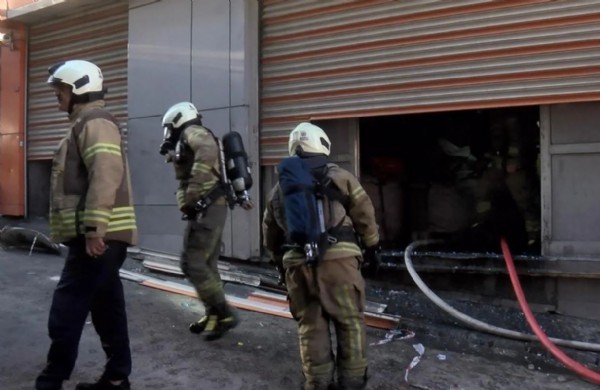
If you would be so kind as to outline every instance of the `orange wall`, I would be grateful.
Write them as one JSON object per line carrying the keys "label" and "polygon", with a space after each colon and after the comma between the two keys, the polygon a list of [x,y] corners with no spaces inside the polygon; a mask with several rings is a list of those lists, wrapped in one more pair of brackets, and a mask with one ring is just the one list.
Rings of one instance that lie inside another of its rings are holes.
{"label": "orange wall", "polygon": [[0,23],[0,32],[6,33],[13,32],[14,48],[0,45],[0,215],[22,216],[25,214],[25,191],[24,187],[25,171],[24,165],[25,151],[25,88],[27,35],[24,25],[4,21]]}

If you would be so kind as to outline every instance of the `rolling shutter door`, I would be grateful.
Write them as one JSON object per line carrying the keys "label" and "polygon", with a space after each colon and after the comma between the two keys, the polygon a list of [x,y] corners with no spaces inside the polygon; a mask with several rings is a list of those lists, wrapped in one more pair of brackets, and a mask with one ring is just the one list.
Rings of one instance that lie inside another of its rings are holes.
{"label": "rolling shutter door", "polygon": [[387,0],[357,1],[334,0],[325,2],[302,0],[287,1],[265,0],[262,7],[261,67],[261,165],[273,165],[286,154],[288,133],[298,121],[511,106],[533,105],[600,100],[600,2],[593,0],[566,1],[562,2],[542,0],[483,1],[479,0],[406,2]]}
{"label": "rolling shutter door", "polygon": [[62,16],[30,27],[28,91],[27,159],[32,160],[51,159],[58,143],[68,128],[66,113],[58,111],[56,99],[46,83],[48,76],[47,68],[58,62],[70,59],[83,59],[96,63],[102,70],[108,92],[106,96],[107,107],[116,117],[125,132],[127,123],[127,53],[128,31],[128,1],[121,1],[108,6],[79,10],[76,14]]}

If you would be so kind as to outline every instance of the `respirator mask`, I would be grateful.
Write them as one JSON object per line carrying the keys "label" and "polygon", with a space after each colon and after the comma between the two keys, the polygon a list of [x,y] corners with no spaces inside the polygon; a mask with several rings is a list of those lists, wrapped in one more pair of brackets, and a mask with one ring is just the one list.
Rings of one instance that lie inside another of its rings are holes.
{"label": "respirator mask", "polygon": [[163,131],[164,129],[163,137],[163,141],[160,147],[159,153],[162,155],[172,155],[175,153],[176,145],[178,141],[180,131],[175,130],[171,125],[165,125]]}

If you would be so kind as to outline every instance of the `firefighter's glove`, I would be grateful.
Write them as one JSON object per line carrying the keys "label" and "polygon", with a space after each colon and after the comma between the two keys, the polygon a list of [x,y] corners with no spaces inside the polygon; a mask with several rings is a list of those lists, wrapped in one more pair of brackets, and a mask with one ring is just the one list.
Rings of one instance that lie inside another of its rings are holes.
{"label": "firefighter's glove", "polygon": [[185,220],[192,221],[197,219],[198,213],[198,212],[194,206],[190,205],[183,205],[180,210],[182,213],[182,219]]}
{"label": "firefighter's glove", "polygon": [[369,276],[375,276],[379,269],[381,263],[380,256],[381,249],[379,245],[375,245],[365,249],[363,255],[363,269],[365,270],[365,274]]}
{"label": "firefighter's glove", "polygon": [[246,200],[241,203],[241,207],[245,210],[251,210],[254,206],[253,202],[250,200]]}
{"label": "firefighter's glove", "polygon": [[278,280],[277,282],[278,286],[283,287],[285,288],[286,284],[285,283],[285,269],[283,266],[282,260],[282,256],[276,255],[275,254],[275,258],[270,261],[274,266],[278,273]]}
{"label": "firefighter's glove", "polygon": [[278,285],[282,287],[286,287],[285,270],[283,266],[281,265],[277,265],[276,268],[278,272]]}

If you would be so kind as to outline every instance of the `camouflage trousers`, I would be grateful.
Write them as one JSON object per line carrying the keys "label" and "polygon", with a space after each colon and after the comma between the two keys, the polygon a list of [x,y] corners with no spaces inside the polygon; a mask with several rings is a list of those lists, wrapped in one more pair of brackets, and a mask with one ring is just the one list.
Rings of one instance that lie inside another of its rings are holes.
{"label": "camouflage trousers", "polygon": [[205,308],[207,314],[219,306],[223,306],[226,302],[223,286],[218,270],[218,261],[221,250],[221,241],[228,210],[226,205],[213,204],[208,208],[204,217],[197,221],[189,221],[186,227],[184,235],[184,248],[181,258],[181,270],[189,278]]}
{"label": "camouflage trousers", "polygon": [[[366,348],[366,327],[364,314],[365,304],[365,283],[361,274],[359,258],[350,257],[322,261],[316,268],[305,265],[291,267],[286,270],[286,281],[290,310],[298,325],[300,352],[305,380],[304,389],[309,390],[325,389],[334,384],[336,371],[338,384],[343,389],[362,389],[366,384],[367,365]],[[337,346],[335,355],[330,325],[336,333]]]}

